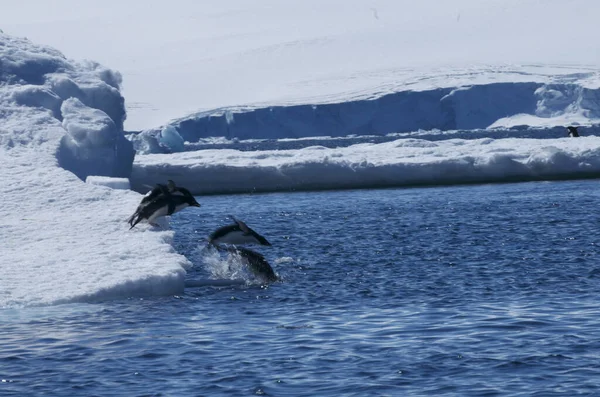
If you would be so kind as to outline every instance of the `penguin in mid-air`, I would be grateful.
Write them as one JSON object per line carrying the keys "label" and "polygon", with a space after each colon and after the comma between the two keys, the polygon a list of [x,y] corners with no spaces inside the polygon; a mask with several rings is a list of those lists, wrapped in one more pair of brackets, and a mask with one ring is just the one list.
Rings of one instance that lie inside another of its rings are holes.
{"label": "penguin in mid-air", "polygon": [[224,226],[219,228],[209,235],[208,242],[213,245],[220,244],[242,245],[247,244],[253,244],[271,246],[271,244],[266,238],[259,234],[249,227],[243,221],[239,220],[232,216],[229,217],[235,222],[230,225]]}
{"label": "penguin in mid-air", "polygon": [[273,282],[279,280],[273,269],[263,255],[257,252],[244,247],[232,246],[227,247],[215,245],[218,250],[227,252],[232,255],[238,255],[240,258],[247,266],[253,274],[264,279],[268,282]]}
{"label": "penguin in mid-air", "polygon": [[568,128],[567,126],[568,134],[571,137],[580,137],[580,136],[577,130],[577,127],[573,126],[569,126]]}
{"label": "penguin in mid-air", "polygon": [[130,217],[128,221],[132,228],[137,225],[140,221],[145,220],[150,224],[156,226],[153,221],[160,217],[173,214],[189,206],[201,207],[188,189],[181,187],[177,187],[173,181],[169,180],[167,185],[157,184],[142,200],[138,206],[135,213]]}
{"label": "penguin in mid-air", "polygon": [[[161,184],[157,184],[143,197],[134,214],[129,217],[128,222],[133,228],[133,221],[139,214],[143,209],[146,206],[161,195],[169,195],[175,192],[177,188],[173,180],[168,180],[167,185]],[[173,212],[174,208],[170,207],[168,212]]]}

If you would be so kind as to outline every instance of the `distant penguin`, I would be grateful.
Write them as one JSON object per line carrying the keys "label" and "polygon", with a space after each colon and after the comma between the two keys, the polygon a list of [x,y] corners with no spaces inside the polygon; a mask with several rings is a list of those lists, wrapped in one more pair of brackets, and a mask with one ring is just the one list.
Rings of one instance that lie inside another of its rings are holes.
{"label": "distant penguin", "polygon": [[[153,225],[154,220],[160,217],[173,214],[189,206],[201,207],[195,199],[193,195],[186,189],[178,186],[175,191],[159,192],[153,199],[144,201],[146,197],[141,201],[145,204],[141,204],[131,218],[130,224],[132,228],[137,225],[140,221],[144,220]],[[154,189],[160,189],[158,187]]]}
{"label": "distant penguin", "polygon": [[236,223],[219,228],[209,235],[209,244],[227,244],[236,245],[253,244],[271,246],[271,243],[266,238],[259,234],[249,227],[242,221],[230,215],[230,218]]}
{"label": "distant penguin", "polygon": [[216,246],[219,251],[226,251],[233,255],[237,254],[245,263],[253,274],[264,279],[269,282],[273,282],[278,280],[278,278],[274,271],[264,256],[257,252],[243,247],[232,246],[228,247]]}
{"label": "distant penguin", "polygon": [[571,126],[569,126],[568,128],[567,126],[568,134],[571,137],[580,137],[580,136],[577,130],[577,127]]}

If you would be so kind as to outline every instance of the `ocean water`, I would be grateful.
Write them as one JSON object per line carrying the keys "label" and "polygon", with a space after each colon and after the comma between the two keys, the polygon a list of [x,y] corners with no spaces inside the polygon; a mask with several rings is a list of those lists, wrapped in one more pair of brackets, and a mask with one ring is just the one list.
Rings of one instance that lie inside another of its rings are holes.
{"label": "ocean water", "polygon": [[[0,311],[0,396],[109,396],[357,396],[450,395],[463,396],[600,394],[600,231],[600,186],[597,180],[446,187],[199,197],[201,210],[180,212],[172,218],[176,248],[194,261],[188,279],[232,278],[245,280],[242,286],[188,288],[183,295]],[[202,250],[203,240],[213,229],[228,223],[227,214],[235,215],[270,240],[274,247],[258,247],[279,275],[282,281],[263,286],[232,263]]]}

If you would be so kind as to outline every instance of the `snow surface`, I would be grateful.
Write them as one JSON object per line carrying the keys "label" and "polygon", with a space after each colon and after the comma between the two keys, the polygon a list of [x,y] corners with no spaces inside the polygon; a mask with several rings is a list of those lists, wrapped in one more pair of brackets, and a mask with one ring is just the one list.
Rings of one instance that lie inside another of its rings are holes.
{"label": "snow surface", "polygon": [[[144,228],[130,232],[126,220],[135,209],[141,197],[138,193],[85,183],[75,174],[95,164],[93,169],[107,176],[114,175],[114,169],[133,159],[130,155],[120,158],[116,153],[123,147],[118,144],[122,136],[123,100],[115,87],[107,83],[115,73],[95,64],[69,62],[57,51],[0,33],[0,175],[1,219],[0,231],[1,251],[0,308],[29,305],[41,305],[182,292],[184,284],[184,267],[190,265],[185,258],[175,253],[170,243],[174,232],[148,230]],[[71,166],[74,172],[58,167],[60,163]],[[73,139],[73,146],[64,143],[64,139]],[[74,93],[77,98],[66,99]]]}
{"label": "snow surface", "polygon": [[[261,103],[269,105],[339,102],[361,94],[411,89],[419,90],[487,83],[502,78],[502,69],[514,69],[517,82],[528,82],[527,65],[537,65],[540,74],[546,69],[552,74],[563,65],[599,67],[600,57],[596,43],[600,30],[597,18],[600,13],[600,3],[596,0],[419,0],[308,0],[302,1],[258,0],[250,3],[245,0],[198,1],[194,0],[155,1],[137,0],[109,0],[83,6],[79,0],[57,0],[50,2],[23,0],[4,3],[0,15],[0,28],[9,34],[25,36],[37,42],[51,45],[78,59],[93,59],[120,71],[124,78],[124,94],[127,99],[127,130],[150,129],[199,110]],[[525,73],[519,77],[521,67],[525,67]]]}

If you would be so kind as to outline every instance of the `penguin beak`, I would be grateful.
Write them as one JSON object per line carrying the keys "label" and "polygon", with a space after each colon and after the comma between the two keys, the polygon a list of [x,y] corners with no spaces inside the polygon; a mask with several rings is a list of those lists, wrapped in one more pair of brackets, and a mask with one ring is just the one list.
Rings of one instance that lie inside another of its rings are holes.
{"label": "penguin beak", "polygon": [[194,202],[196,203],[192,204],[192,206],[198,207],[202,207],[201,206],[198,202]]}

